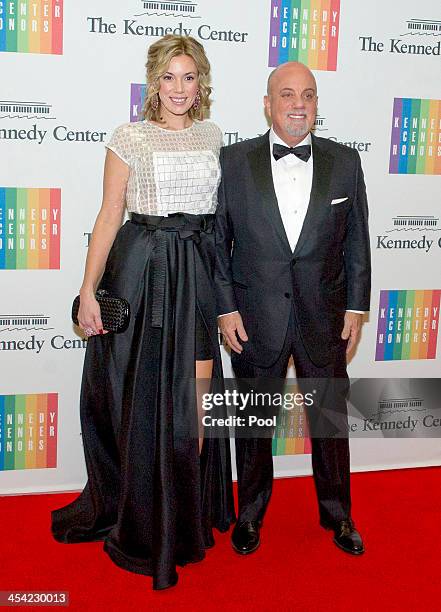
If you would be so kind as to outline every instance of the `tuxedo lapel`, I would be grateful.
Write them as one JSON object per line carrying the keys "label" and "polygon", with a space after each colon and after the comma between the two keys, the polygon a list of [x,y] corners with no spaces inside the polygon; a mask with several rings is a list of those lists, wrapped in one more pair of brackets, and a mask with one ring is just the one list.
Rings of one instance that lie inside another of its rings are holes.
{"label": "tuxedo lapel", "polygon": [[291,253],[291,250],[280,213],[277,198],[274,187],[271,166],[269,138],[269,131],[261,137],[260,142],[256,147],[248,153],[248,158],[255,184],[269,218],[275,229],[283,245],[284,249]]}
{"label": "tuxedo lapel", "polygon": [[323,145],[312,134],[313,174],[312,186],[309,203],[307,211],[299,238],[294,251],[294,256],[298,254],[307,242],[312,230],[320,224],[325,218],[328,212],[326,201],[330,185],[334,161],[334,157],[327,151],[323,150]]}

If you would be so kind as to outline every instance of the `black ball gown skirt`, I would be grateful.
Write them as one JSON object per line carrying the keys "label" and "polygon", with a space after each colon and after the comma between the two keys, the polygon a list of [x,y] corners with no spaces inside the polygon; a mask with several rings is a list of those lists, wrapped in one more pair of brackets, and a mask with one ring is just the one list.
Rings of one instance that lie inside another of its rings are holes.
{"label": "black ball gown skirt", "polygon": [[104,540],[104,549],[116,564],[129,571],[152,576],[154,589],[166,588],[177,583],[176,566],[204,559],[206,548],[214,545],[213,528],[226,532],[234,519],[229,440],[206,437],[199,457],[195,384],[195,323],[197,308],[210,338],[214,359],[212,384],[222,380],[213,285],[214,253],[213,215],[178,214],[162,217],[135,214],[120,229],[110,252],[100,287],[113,295],[126,298],[131,305],[131,321],[126,332],[89,338],[85,357],[80,404],[81,425],[88,480],[86,487],[74,502],[52,513],[52,531],[56,540],[67,544]]}

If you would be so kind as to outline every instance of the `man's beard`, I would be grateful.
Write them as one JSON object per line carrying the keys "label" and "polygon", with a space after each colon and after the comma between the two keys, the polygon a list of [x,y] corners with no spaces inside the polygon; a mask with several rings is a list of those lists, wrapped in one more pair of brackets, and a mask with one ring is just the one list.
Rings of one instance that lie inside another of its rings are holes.
{"label": "man's beard", "polygon": [[299,126],[295,127],[290,123],[292,122],[287,121],[285,125],[285,129],[288,134],[292,137],[297,137],[306,136],[306,135],[309,131],[308,126],[306,121],[304,121],[302,126]]}

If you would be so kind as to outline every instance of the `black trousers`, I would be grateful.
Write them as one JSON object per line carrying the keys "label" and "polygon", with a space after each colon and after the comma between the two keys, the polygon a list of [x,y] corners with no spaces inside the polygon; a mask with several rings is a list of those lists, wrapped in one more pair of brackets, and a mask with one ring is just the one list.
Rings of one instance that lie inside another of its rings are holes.
{"label": "black trousers", "polygon": [[[270,368],[262,368],[247,362],[242,355],[232,352],[232,367],[241,387],[241,379],[270,379],[272,390],[278,385],[283,390],[289,359],[293,357],[297,377],[302,394],[318,388],[317,399],[312,408],[306,408],[311,436],[313,473],[318,501],[320,521],[327,526],[350,517],[350,464],[346,396],[349,386],[346,365],[346,341],[342,341],[336,348],[334,362],[324,367],[317,367],[311,361],[305,349],[292,311],[282,351],[276,362]],[[236,436],[236,460],[238,480],[238,495],[239,501],[238,522],[249,521],[262,521],[271,496],[273,475],[272,441],[270,437],[243,438]],[[326,421],[337,423],[336,427],[323,425],[323,415]],[[338,430],[338,435],[331,437]]]}

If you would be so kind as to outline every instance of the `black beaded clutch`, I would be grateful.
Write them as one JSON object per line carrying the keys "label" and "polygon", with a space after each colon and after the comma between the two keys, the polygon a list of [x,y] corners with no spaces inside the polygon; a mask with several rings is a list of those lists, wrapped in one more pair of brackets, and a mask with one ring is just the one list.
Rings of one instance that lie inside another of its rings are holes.
{"label": "black beaded clutch", "polygon": [[[120,298],[110,296],[107,291],[102,289],[97,292],[95,297],[99,304],[101,312],[101,318],[103,325],[103,329],[110,332],[121,333],[127,329],[130,319],[130,306],[127,300]],[[80,303],[80,296],[77,296],[74,300],[72,307],[72,319],[75,325],[78,325],[78,314]]]}

